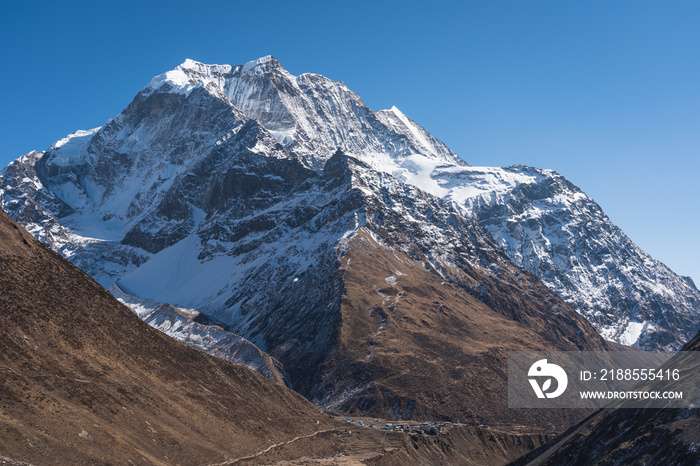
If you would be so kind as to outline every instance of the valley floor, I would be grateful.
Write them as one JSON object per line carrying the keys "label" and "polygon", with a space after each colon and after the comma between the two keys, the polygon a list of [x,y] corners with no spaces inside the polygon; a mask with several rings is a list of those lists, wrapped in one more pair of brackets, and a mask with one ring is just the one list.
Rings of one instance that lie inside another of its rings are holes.
{"label": "valley floor", "polygon": [[[414,464],[477,465],[489,466],[507,464],[550,440],[551,436],[540,434],[528,434],[508,432],[484,426],[467,426],[436,422],[422,423],[411,421],[392,422],[384,420],[367,418],[334,418],[334,428],[323,429],[311,434],[297,437],[288,441],[273,445],[253,455],[230,459],[210,466],[237,465],[408,465]],[[435,427],[433,431],[420,432],[423,426]]]}

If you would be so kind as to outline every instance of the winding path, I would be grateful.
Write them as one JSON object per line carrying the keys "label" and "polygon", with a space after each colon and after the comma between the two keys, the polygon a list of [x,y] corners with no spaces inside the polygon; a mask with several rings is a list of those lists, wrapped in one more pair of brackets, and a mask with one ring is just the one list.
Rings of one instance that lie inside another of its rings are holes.
{"label": "winding path", "polygon": [[335,428],[329,428],[331,429],[320,430],[306,435],[298,436],[290,440],[271,445],[264,450],[252,455],[237,458],[224,461],[225,462],[211,464],[208,466],[218,466],[231,465],[236,463],[240,461],[250,460],[264,454],[277,447],[289,444],[301,439],[308,438],[315,436],[322,433],[338,430]]}

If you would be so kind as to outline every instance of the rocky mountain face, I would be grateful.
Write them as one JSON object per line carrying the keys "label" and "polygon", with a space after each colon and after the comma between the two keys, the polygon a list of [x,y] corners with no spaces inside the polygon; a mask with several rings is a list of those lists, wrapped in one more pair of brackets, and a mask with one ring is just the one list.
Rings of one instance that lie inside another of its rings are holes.
{"label": "rocky mountain face", "polygon": [[[697,289],[659,264],[658,274],[674,278],[666,284],[677,298],[663,300],[659,291],[657,307],[648,307],[644,287],[653,261],[635,249],[629,254],[617,249],[607,257],[597,246],[610,229],[592,201],[576,207],[585,195],[557,177],[567,191],[549,185],[555,174],[544,171],[535,177],[526,169],[482,169],[471,167],[397,109],[373,112],[345,85],[317,75],[291,76],[275,59],[268,57],[240,66],[213,66],[190,61],[152,80],[123,112],[100,128],[75,133],[41,153],[30,153],[7,166],[0,176],[0,200],[4,209],[41,241],[56,250],[108,288],[115,285],[130,297],[197,311],[199,317],[238,334],[283,364],[293,387],[323,408],[404,417],[444,417],[502,422],[507,419],[555,429],[575,420],[576,414],[560,413],[552,419],[511,412],[488,391],[505,386],[507,351],[522,349],[605,349],[607,345],[590,324],[539,280],[537,275],[577,308],[604,293],[572,299],[584,276],[601,275],[597,257],[611,276],[624,272],[635,278],[636,318],[669,314],[666,321],[645,326],[651,346],[672,347],[677,340],[660,340],[666,327],[697,327]],[[588,239],[562,235],[560,252],[578,268],[566,268],[559,255],[550,259],[557,267],[531,266],[542,242],[554,244],[558,229],[541,228],[521,214],[526,211],[543,223],[571,220],[563,231],[590,232]],[[633,323],[613,296],[612,309],[601,322],[626,329]],[[496,230],[503,223],[528,227],[515,230],[512,248]],[[489,220],[488,198],[505,221]],[[150,322],[176,323],[149,311]],[[689,303],[672,316],[671,304]],[[545,204],[560,201],[558,213]],[[671,334],[680,342],[685,333]],[[646,276],[629,268],[644,268]]]}
{"label": "rocky mountain face", "polygon": [[158,303],[129,295],[116,284],[109,291],[122,303],[131,309],[144,322],[182,343],[201,350],[226,361],[243,365],[279,383],[287,385],[287,377],[281,364],[246,339],[234,333],[228,331],[216,322],[193,309],[178,308],[168,303]]}
{"label": "rocky mountain face", "polygon": [[[252,186],[261,175],[273,184],[283,166],[307,174],[302,168],[319,173],[338,148],[377,170],[455,204],[463,216],[476,216],[514,263],[535,275],[593,324],[606,339],[646,349],[675,350],[694,335],[700,325],[700,293],[690,279],[678,276],[642,251],[608,219],[597,204],[556,172],[521,166],[501,168],[472,167],[396,108],[373,112],[346,85],[315,74],[290,75],[274,58],[267,56],[240,66],[208,65],[189,60],[173,70],[154,78],[124,111],[99,129],[76,132],[42,154],[32,153],[15,161],[3,171],[0,187],[3,208],[40,239],[69,258],[107,287],[150,259],[151,255],[184,239],[199,223],[200,217],[213,218],[212,211],[239,207],[220,203],[235,190],[265,193],[263,185]],[[242,160],[240,164],[271,158],[257,171],[240,170],[240,179],[225,178],[223,172],[218,172],[217,186],[204,193],[198,179],[209,170],[230,170],[228,154],[245,148],[261,156]],[[193,190],[188,196],[210,197],[199,204],[186,204],[173,188],[174,184]],[[278,196],[290,192],[289,179],[271,192]],[[239,233],[247,229],[246,220],[235,228]],[[273,202],[264,195],[256,203]],[[244,211],[234,214],[245,219]]]}
{"label": "rocky mountain face", "polygon": [[431,175],[444,182],[442,186],[449,189],[446,199],[452,200],[466,212],[473,212],[514,263],[533,273],[567,302],[585,316],[606,339],[648,350],[677,350],[697,333],[699,323],[700,295],[691,279],[674,274],[670,269],[641,250],[609,219],[595,202],[562,176],[553,171],[521,166],[500,168],[445,168],[437,170]]}

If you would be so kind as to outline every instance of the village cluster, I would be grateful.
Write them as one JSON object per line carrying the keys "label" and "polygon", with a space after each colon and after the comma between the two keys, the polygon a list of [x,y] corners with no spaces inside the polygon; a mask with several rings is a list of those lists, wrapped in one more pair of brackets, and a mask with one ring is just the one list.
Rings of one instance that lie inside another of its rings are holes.
{"label": "village cluster", "polygon": [[[393,423],[378,419],[352,418],[347,417],[342,419],[347,423],[368,428],[390,431],[404,432],[417,434],[434,435],[442,434],[452,427],[464,426],[464,424],[457,422],[438,422],[426,421],[422,422],[402,421],[399,423]],[[480,428],[486,428],[489,426],[479,425]]]}

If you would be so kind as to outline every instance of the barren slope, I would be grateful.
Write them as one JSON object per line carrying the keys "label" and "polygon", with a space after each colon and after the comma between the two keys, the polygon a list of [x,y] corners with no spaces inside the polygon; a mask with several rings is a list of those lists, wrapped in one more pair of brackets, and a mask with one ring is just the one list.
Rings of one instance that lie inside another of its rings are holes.
{"label": "barren slope", "polygon": [[4,214],[0,215],[0,455],[37,464],[162,463],[200,464],[260,451],[270,445],[328,428],[331,422],[299,395],[241,366],[233,365],[184,346],[150,328],[85,274],[39,243]]}
{"label": "barren slope", "polygon": [[[445,419],[470,423],[506,426],[510,429],[526,426],[526,431],[561,431],[587,414],[579,411],[556,410],[536,412],[515,410],[507,408],[507,352],[546,349],[605,348],[588,323],[562,303],[562,315],[574,321],[567,326],[555,321],[559,316],[544,317],[550,308],[538,308],[536,302],[537,292],[523,299],[517,311],[535,315],[512,318],[494,310],[464,290],[437,275],[399,249],[380,244],[368,231],[361,231],[349,241],[347,252],[342,258],[345,293],[342,297],[340,334],[336,356],[327,363],[326,408],[353,413],[363,412],[390,419]],[[502,301],[521,298],[519,289],[512,289],[508,297],[503,289]],[[484,271],[472,270],[469,277],[484,282],[488,280]],[[334,385],[333,380],[353,380],[351,385]],[[532,326],[527,325],[528,319],[546,321]]]}

